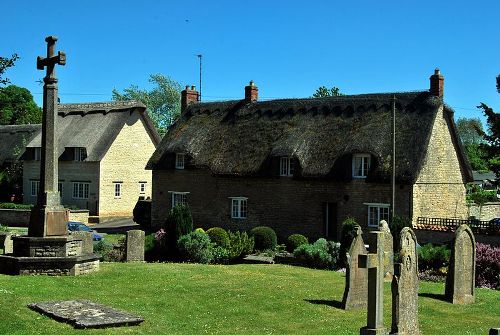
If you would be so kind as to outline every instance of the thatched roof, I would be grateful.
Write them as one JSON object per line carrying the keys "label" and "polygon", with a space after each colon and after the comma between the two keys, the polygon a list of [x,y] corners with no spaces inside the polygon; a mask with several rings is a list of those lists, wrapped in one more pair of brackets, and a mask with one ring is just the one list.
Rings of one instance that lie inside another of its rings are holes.
{"label": "thatched roof", "polygon": [[0,126],[0,166],[6,163],[11,163],[17,161],[25,150],[27,143],[41,130],[41,125],[34,124],[36,125],[6,125]]}
{"label": "thatched roof", "polygon": [[[370,177],[387,179],[390,173],[392,146],[391,138],[393,97],[396,97],[396,145],[397,179],[404,181],[413,181],[424,159],[433,123],[442,100],[425,92],[366,94],[323,98],[287,99],[247,103],[243,100],[192,104],[169,130],[148,163],[147,169],[165,169],[165,159],[172,153],[187,153],[193,166],[209,168],[214,174],[237,175],[260,175],[268,166],[270,158],[278,156],[292,156],[298,160],[302,177],[326,177],[336,173],[336,165],[343,161],[350,161],[348,157],[355,153],[369,153],[376,158],[376,167]],[[446,111],[453,125],[452,110],[446,107]],[[468,164],[462,153],[459,153],[464,164]],[[452,126],[452,136],[457,137],[456,132]]]}
{"label": "thatched roof", "polygon": [[[117,102],[73,104],[60,104],[58,107],[58,119],[57,128],[58,146],[59,154],[62,155],[66,148],[72,148],[81,147],[86,148],[87,156],[85,161],[100,161],[103,157],[116,137],[123,127],[128,121],[132,113],[138,112],[144,121],[149,134],[156,145],[161,141],[150,119],[147,114],[145,105],[139,102],[133,101],[119,101]],[[28,143],[27,148],[41,147],[41,131]]]}

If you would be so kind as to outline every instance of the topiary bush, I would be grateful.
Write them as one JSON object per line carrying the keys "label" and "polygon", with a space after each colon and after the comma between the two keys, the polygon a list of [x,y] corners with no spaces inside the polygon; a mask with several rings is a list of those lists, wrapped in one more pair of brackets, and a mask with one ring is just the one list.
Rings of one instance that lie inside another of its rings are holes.
{"label": "topiary bush", "polygon": [[178,239],[183,236],[193,231],[193,222],[190,210],[187,205],[179,205],[172,208],[167,218],[165,226],[166,240],[166,250],[170,255],[175,257],[177,252],[176,248]]}
{"label": "topiary bush", "polygon": [[353,240],[356,235],[356,230],[358,225],[354,218],[349,217],[343,221],[342,224],[339,255],[340,253],[339,267],[347,267],[347,259],[346,254],[349,250]]}
{"label": "topiary bush", "polygon": [[287,251],[292,252],[298,247],[301,245],[305,244],[309,244],[308,238],[303,235],[299,234],[293,234],[289,236],[288,237],[286,243]]}
{"label": "topiary bush", "polygon": [[218,227],[214,227],[207,230],[206,233],[210,238],[211,241],[217,246],[228,249],[230,245],[230,242],[228,234],[223,228]]}
{"label": "topiary bush", "polygon": [[274,250],[277,244],[277,236],[275,232],[272,228],[265,226],[254,227],[250,232],[249,235],[254,238],[254,246],[255,250],[263,251],[266,250]]}
{"label": "topiary bush", "polygon": [[500,247],[493,247],[489,245],[480,243],[476,243],[476,286],[479,287],[495,289],[500,290]]}
{"label": "topiary bush", "polygon": [[435,246],[429,243],[423,246],[418,249],[418,260],[419,270],[425,271],[426,270],[432,270],[439,271],[440,269],[448,266],[451,254],[451,250],[448,249],[447,246]]}
{"label": "topiary bush", "polygon": [[189,262],[193,262],[206,264],[212,262],[214,258],[213,251],[213,246],[208,235],[203,233],[197,232],[189,232],[191,233],[181,236],[177,242],[177,247],[180,255],[182,259]]}
{"label": "topiary bush", "polygon": [[340,247],[340,243],[331,241],[327,241],[325,238],[320,238],[313,244],[304,244],[295,249],[294,256],[300,259],[308,266],[313,268],[324,269],[328,269],[332,270],[338,267]]}
{"label": "topiary bush", "polygon": [[228,231],[229,242],[230,241],[228,250],[230,259],[233,260],[240,258],[244,256],[252,253],[254,248],[254,241],[253,237],[249,237],[247,233],[238,231],[234,232]]}

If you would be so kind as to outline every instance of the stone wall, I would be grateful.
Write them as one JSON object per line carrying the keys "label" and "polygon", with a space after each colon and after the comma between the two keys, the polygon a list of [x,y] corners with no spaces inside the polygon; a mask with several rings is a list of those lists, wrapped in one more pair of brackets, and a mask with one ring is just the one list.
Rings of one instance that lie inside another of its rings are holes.
{"label": "stone wall", "polygon": [[465,199],[465,193],[464,174],[461,167],[457,153],[458,147],[453,141],[450,131],[452,116],[443,111],[441,106],[435,120],[431,134],[427,151],[422,167],[413,188],[413,224],[418,217],[435,217],[467,219],[467,207]]}
{"label": "stone wall", "polygon": [[[5,226],[16,227],[28,227],[30,218],[31,211],[27,209],[0,209],[0,224]],[[71,210],[69,214],[69,221],[76,221],[86,223],[88,223],[89,211],[87,210]]]}
{"label": "stone wall", "polygon": [[[151,170],[145,170],[145,166],[155,150],[155,146],[146,129],[144,122],[138,113],[134,113],[118,135],[103,159],[100,164],[101,177],[99,181],[100,194],[99,195],[99,216],[119,216],[132,217],[132,212],[134,207],[140,196],[145,197],[151,197]],[[115,197],[115,183],[121,183],[121,197]],[[144,193],[140,193],[139,182],[146,182],[146,188]]]}
{"label": "stone wall", "polygon": [[69,221],[73,221],[80,222],[87,224],[88,222],[89,214],[89,210],[71,210],[69,214]]}
{"label": "stone wall", "polygon": [[488,221],[494,218],[499,218],[500,216],[500,202],[489,202],[491,203],[486,203],[482,206],[474,205],[470,206],[469,211],[469,216],[472,216],[480,220],[484,221]]}
{"label": "stone wall", "polygon": [[[454,237],[454,232],[448,231],[417,230],[415,232],[419,245],[424,245],[428,243],[437,244],[450,244]],[[476,243],[477,242],[485,244],[489,244],[493,246],[500,247],[500,236],[496,235],[491,235],[475,234]]]}

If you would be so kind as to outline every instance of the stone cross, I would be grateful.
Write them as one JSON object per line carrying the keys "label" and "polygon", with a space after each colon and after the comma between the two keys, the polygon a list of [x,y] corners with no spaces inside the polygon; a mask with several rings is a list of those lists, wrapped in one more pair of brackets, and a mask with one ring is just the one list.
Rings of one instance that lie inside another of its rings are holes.
{"label": "stone cross", "polygon": [[367,288],[368,285],[367,280],[367,269],[358,267],[358,261],[359,255],[366,255],[367,253],[362,236],[362,232],[361,227],[356,226],[356,235],[353,240],[347,254],[346,283],[342,303],[342,308],[346,310],[355,309],[366,308],[367,304],[367,297],[368,293]]}
{"label": "stone cross", "polygon": [[384,275],[384,232],[378,231],[372,231],[369,236],[370,238],[369,250],[367,255],[359,255],[359,267],[368,269],[368,298],[367,321],[367,326],[360,329],[360,335],[373,335],[388,334],[383,324],[383,297]]}

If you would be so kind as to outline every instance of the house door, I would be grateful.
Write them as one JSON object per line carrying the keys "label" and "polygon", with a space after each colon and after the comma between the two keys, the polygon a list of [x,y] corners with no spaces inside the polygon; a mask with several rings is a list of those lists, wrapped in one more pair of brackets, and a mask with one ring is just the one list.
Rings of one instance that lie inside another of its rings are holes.
{"label": "house door", "polygon": [[325,237],[330,240],[338,240],[337,231],[337,203],[329,202],[324,202],[323,205],[324,228],[325,233]]}

